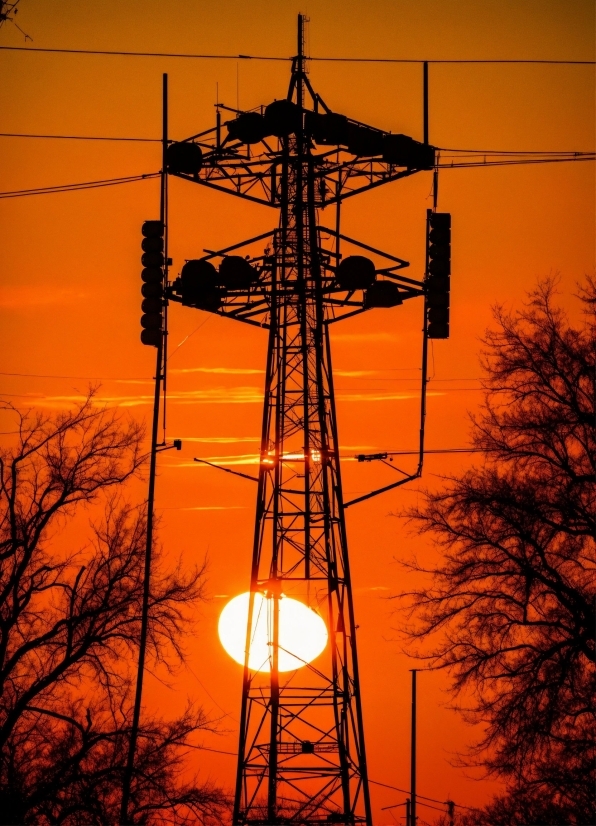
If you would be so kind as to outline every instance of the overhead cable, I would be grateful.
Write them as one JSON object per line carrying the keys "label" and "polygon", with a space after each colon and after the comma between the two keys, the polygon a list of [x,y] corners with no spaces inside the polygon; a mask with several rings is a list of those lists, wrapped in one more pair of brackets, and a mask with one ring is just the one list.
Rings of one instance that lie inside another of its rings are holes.
{"label": "overhead cable", "polygon": [[177,53],[155,52],[140,52],[109,50],[72,49],[64,48],[52,48],[5,46],[0,46],[0,50],[52,53],[67,54],[76,54],[110,56],[140,57],[161,58],[204,59],[236,60],[240,59],[287,62],[292,60],[292,57],[247,55],[241,54],[232,55],[216,54]]}
{"label": "overhead cable", "polygon": [[[404,793],[409,794],[409,791],[389,784],[374,780],[369,777],[369,782],[375,785],[387,788]],[[420,794],[416,794],[417,798],[421,798],[429,801],[441,804],[443,801],[433,798],[428,797]]]}
{"label": "overhead cable", "polygon": [[546,157],[533,159],[529,158],[513,160],[492,160],[470,161],[438,163],[437,167],[441,169],[470,168],[494,166],[527,165],[532,165],[548,163],[559,163],[577,161],[594,161],[596,158],[596,153],[584,153],[580,154],[576,154],[565,157]]}
{"label": "overhead cable", "polygon": [[[443,159],[451,157],[443,153],[454,153],[454,159],[462,159],[466,157],[476,158],[480,156],[504,156],[508,158],[516,158],[526,160],[523,156],[530,156],[532,160],[536,155],[540,161],[544,158],[558,160],[593,159],[595,153],[590,151],[562,150],[555,151],[547,150],[542,151],[536,150],[525,151],[511,150],[463,149],[437,147]],[[14,133],[0,133],[0,137],[39,139],[49,139],[118,142],[143,142],[162,143],[161,139],[155,138],[124,136],[93,136],[62,134]],[[443,164],[450,167],[455,164]],[[486,165],[485,161],[480,165]]]}
{"label": "overhead cable", "polygon": [[[104,50],[32,47],[20,46],[0,46],[0,50],[10,51],[111,56],[190,59],[249,60],[288,62],[294,60],[293,56],[252,55],[242,54],[209,54],[187,53],[151,52],[138,52],[119,50]],[[311,56],[306,60],[321,62],[385,63],[407,64],[523,64],[566,65],[595,65],[596,61],[586,60],[528,59],[441,59],[360,57],[330,56]]]}
{"label": "overhead cable", "polygon": [[92,136],[70,135],[43,134],[21,133],[0,133],[0,137],[24,138],[45,139],[85,140],[88,141],[115,141],[138,142],[153,142],[162,143],[162,139],[156,138],[130,137],[108,136]]}
{"label": "overhead cable", "polygon": [[[404,789],[385,783],[373,780],[369,777],[369,783],[387,788],[404,793],[410,794],[409,790]],[[425,800],[440,804],[446,805],[446,802],[437,799],[422,795],[417,793],[416,796],[417,799],[421,798]],[[465,806],[461,804],[457,803],[455,805],[460,808],[469,810],[470,811],[477,811],[471,807]]]}
{"label": "overhead cable", "polygon": [[0,192],[0,199],[20,197],[44,194],[53,194],[63,192],[69,192],[125,184],[158,177],[161,173],[156,172],[139,175],[85,182],[57,185],[46,187]]}
{"label": "overhead cable", "polygon": [[[43,194],[51,194],[97,188],[122,184],[158,177],[161,173],[155,172],[140,175],[94,181],[10,191],[0,192],[0,199],[20,197]],[[467,168],[486,166],[524,165],[559,162],[592,161],[596,159],[596,153],[579,154],[575,153],[567,157],[556,157],[552,158],[470,162],[438,164],[439,168],[444,169]]]}
{"label": "overhead cable", "polygon": [[551,150],[542,151],[538,150],[500,150],[469,148],[456,148],[436,147],[441,153],[452,152],[460,154],[463,153],[469,153],[473,155],[479,154],[484,155],[543,155],[547,156],[581,154],[588,154],[590,153],[564,150],[555,151]]}
{"label": "overhead cable", "polygon": [[411,59],[389,58],[363,58],[341,57],[311,57],[307,59],[313,61],[336,62],[373,63],[436,64],[535,64],[558,65],[595,65],[596,61],[566,60],[544,59]]}

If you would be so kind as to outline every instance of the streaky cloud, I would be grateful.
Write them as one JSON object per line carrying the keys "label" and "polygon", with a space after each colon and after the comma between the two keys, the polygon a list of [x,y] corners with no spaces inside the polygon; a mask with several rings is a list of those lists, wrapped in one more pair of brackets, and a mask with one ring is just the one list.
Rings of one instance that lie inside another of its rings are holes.
{"label": "streaky cloud", "polygon": [[248,375],[265,374],[263,369],[250,368],[208,367],[193,367],[191,368],[170,368],[169,372],[177,374],[190,374],[195,373],[218,374],[241,375]]}

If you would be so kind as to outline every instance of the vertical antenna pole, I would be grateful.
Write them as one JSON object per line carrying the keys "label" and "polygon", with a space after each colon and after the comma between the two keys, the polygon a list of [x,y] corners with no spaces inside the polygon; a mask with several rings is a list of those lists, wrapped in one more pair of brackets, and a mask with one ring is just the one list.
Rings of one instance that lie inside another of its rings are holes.
{"label": "vertical antenna pole", "polygon": [[429,144],[429,99],[428,76],[428,62],[424,60],[423,67],[423,144]]}
{"label": "vertical antenna pole", "polygon": [[[164,295],[168,280],[168,269],[169,265],[168,252],[168,238],[169,234],[167,217],[168,207],[168,186],[167,163],[168,133],[168,75],[164,73],[162,81],[162,169],[161,179],[160,219],[164,227]],[[166,440],[166,417],[167,413],[166,406],[167,380],[168,320],[168,302],[164,298],[164,325],[162,371],[163,397],[163,444]]]}
{"label": "vertical antenna pole", "polygon": [[[336,185],[336,198],[335,229],[336,233],[335,242],[335,248],[336,258],[335,263],[337,267],[340,262],[340,233],[341,211],[341,200],[340,196],[341,192],[341,173],[339,170]],[[338,149],[337,157],[339,166],[339,151]]]}
{"label": "vertical antenna pole", "polygon": [[[421,371],[422,375],[421,392],[420,417],[419,448],[419,460],[417,472],[418,477],[422,475],[424,456],[425,434],[426,406],[426,399],[428,379],[428,303],[426,294],[425,292],[423,311],[423,325],[422,366]],[[426,227],[425,278],[425,284],[428,280],[429,276],[429,235],[431,210],[427,210]]]}
{"label": "vertical antenna pole", "polygon": [[416,681],[417,669],[412,669],[412,695],[411,718],[411,789],[410,818],[411,826],[416,826]]}
{"label": "vertical antenna pole", "polygon": [[417,475],[421,477],[424,459],[425,435],[426,407],[426,402],[428,378],[428,312],[426,296],[425,297],[423,312],[423,339],[421,372],[422,376],[421,387],[420,412],[419,449],[419,459],[417,471]]}
{"label": "vertical antenna pole", "polygon": [[297,51],[299,60],[298,65],[299,72],[302,72],[303,68],[304,46],[304,20],[302,14],[298,14],[298,34]]}
{"label": "vertical antenna pole", "polygon": [[[129,824],[129,807],[130,791],[139,726],[147,639],[153,530],[156,469],[161,388],[164,375],[164,360],[166,332],[164,329],[157,348],[153,416],[152,424],[149,481],[147,507],[147,523],[142,608],[136,687],[127,761],[124,774],[120,818],[120,825]],[[163,124],[162,161],[160,203],[160,219],[165,226],[167,217],[166,182],[167,175],[166,162],[167,134],[167,74],[163,74]]]}
{"label": "vertical antenna pole", "polygon": [[411,803],[410,798],[406,798],[406,826],[412,826],[411,821]]}

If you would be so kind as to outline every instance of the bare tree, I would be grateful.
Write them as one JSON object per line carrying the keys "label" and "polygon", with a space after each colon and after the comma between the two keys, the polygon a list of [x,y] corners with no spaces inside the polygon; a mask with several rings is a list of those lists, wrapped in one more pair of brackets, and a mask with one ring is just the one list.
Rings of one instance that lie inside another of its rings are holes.
{"label": "bare tree", "polygon": [[538,785],[534,784],[524,786],[514,785],[506,792],[496,797],[484,808],[475,810],[455,808],[453,816],[445,815],[435,821],[434,826],[569,826],[573,824],[582,824],[582,826],[591,826],[594,822],[593,794],[587,783],[580,791],[580,796],[572,800],[544,784]]}
{"label": "bare tree", "polygon": [[[495,312],[497,328],[487,334],[484,358],[486,397],[481,414],[473,420],[473,445],[484,452],[484,461],[458,477],[449,477],[441,489],[427,492],[424,504],[410,514],[419,530],[430,534],[444,554],[439,564],[429,569],[414,562],[413,568],[431,575],[431,588],[408,594],[413,619],[408,634],[427,648],[417,650],[438,667],[448,668],[453,677],[453,691],[472,703],[467,719],[484,724],[486,734],[473,753],[475,759],[510,782],[509,805],[516,798],[546,802],[569,819],[537,822],[596,823],[594,808],[595,701],[596,435],[595,400],[596,286],[589,279],[583,293],[585,324],[574,326],[556,303],[553,281],[540,284],[521,311],[509,312],[499,306]],[[512,809],[494,824],[527,822],[512,817]],[[506,812],[505,797],[498,804]]]}
{"label": "bare tree", "polygon": [[32,39],[16,22],[15,18],[18,12],[18,7],[20,0],[0,0],[0,30],[5,22],[11,22],[24,37],[26,42],[28,40],[32,41]]}
{"label": "bare tree", "polygon": [[[95,824],[117,823],[131,714],[133,667],[140,628],[146,522],[145,510],[125,504],[121,487],[141,470],[143,429],[114,412],[94,406],[93,394],[73,411],[52,416],[10,409],[18,421],[15,443],[0,452],[0,823]],[[201,711],[190,708],[179,720],[145,719],[141,730],[129,809],[134,823],[218,822],[223,796],[212,786],[185,779],[183,755],[191,746],[192,733],[211,726]],[[150,599],[149,662],[170,667],[181,657],[180,634],[187,621],[187,606],[202,596],[203,570],[165,569],[157,554]],[[73,551],[64,545],[64,529],[83,508],[103,502],[104,517],[92,527],[92,539],[85,548]]]}

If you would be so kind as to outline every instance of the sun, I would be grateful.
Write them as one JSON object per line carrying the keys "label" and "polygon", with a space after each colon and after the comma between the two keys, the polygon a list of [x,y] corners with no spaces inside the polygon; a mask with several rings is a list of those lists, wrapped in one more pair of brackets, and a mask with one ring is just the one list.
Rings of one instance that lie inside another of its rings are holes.
{"label": "sun", "polygon": [[[327,645],[328,634],[325,622],[316,612],[298,600],[282,595],[279,601],[279,650],[278,665],[279,671],[290,671],[303,667],[320,655]],[[272,645],[273,598],[255,592],[249,660],[249,669],[268,673],[271,669]],[[218,626],[219,637],[226,652],[239,664],[244,665],[250,593],[246,592],[235,597],[225,606],[221,613]]]}

